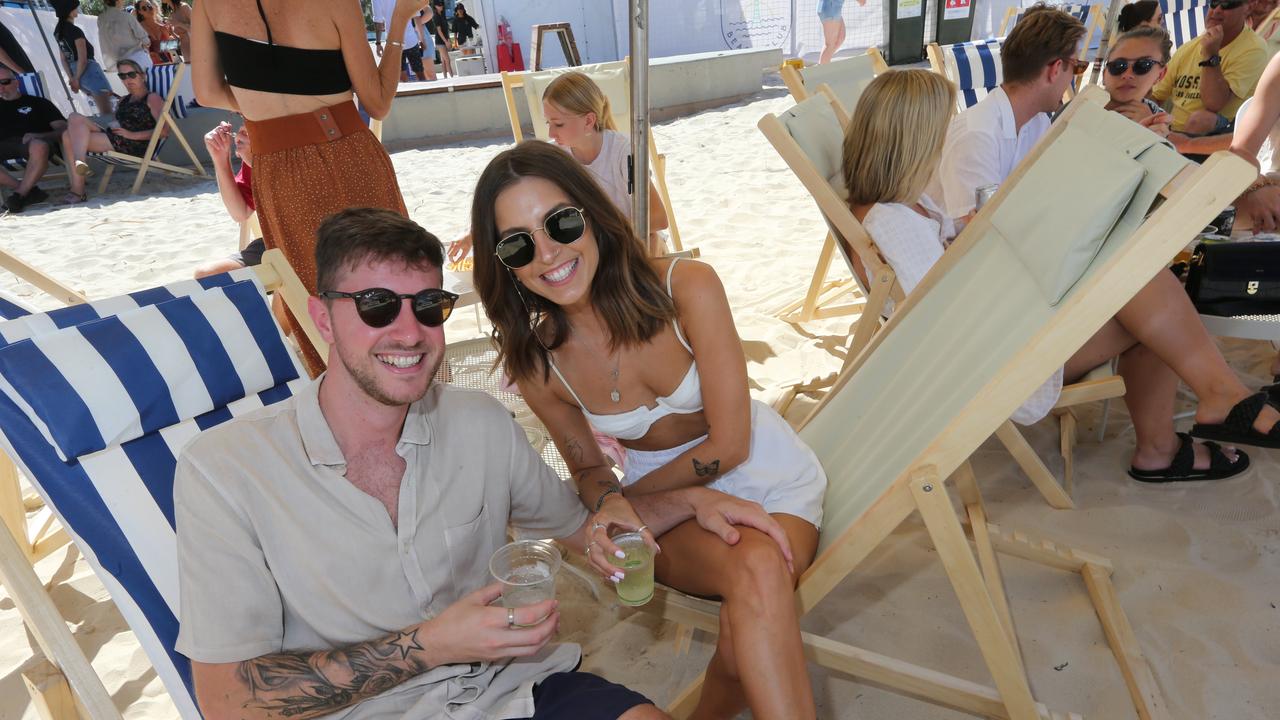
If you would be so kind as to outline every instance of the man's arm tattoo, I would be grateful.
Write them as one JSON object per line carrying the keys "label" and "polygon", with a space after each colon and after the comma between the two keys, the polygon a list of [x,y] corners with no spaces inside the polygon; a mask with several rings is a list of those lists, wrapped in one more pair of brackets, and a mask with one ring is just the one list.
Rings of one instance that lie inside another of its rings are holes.
{"label": "man's arm tattoo", "polygon": [[697,477],[716,477],[719,473],[719,468],[720,462],[718,458],[707,463],[703,463],[693,457],[692,462]]}
{"label": "man's arm tattoo", "polygon": [[376,640],[334,650],[311,652],[286,652],[263,656],[239,663],[237,676],[245,685],[250,698],[243,707],[264,713],[268,717],[294,718],[301,720],[331,713],[381,693],[428,669],[424,658],[411,656],[414,650],[423,650],[415,628],[397,632]]}

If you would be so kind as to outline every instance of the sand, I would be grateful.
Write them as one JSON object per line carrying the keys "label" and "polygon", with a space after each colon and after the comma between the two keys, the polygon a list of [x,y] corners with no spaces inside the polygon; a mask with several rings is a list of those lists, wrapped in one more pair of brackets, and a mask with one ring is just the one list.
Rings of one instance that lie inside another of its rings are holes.
{"label": "sand", "polygon": [[[1113,558],[1117,591],[1173,718],[1269,718],[1280,708],[1280,684],[1274,681],[1280,660],[1280,524],[1277,520],[1276,453],[1250,449],[1255,468],[1231,482],[1165,487],[1136,484],[1123,474],[1134,437],[1121,403],[1115,403],[1101,444],[1094,437],[1101,406],[1087,406],[1082,413],[1074,512],[1049,509],[998,443],[985,444],[974,459],[993,520]],[[791,326],[773,311],[804,293],[825,231],[816,208],[755,127],[760,117],[791,105],[782,88],[774,85],[746,101],[655,126],[655,136],[669,159],[668,178],[683,235],[723,277],[747,356],[753,395],[769,402],[790,382],[836,370],[847,318]],[[222,211],[213,183],[155,179],[141,199],[124,196],[124,183],[82,207],[52,209],[42,205],[0,220],[2,245],[97,299],[187,277],[196,264],[234,251],[236,229]],[[990,679],[927,537],[918,522],[907,522],[803,622],[806,629],[988,684]],[[1034,691],[1048,706],[1097,718],[1132,718],[1136,715],[1079,577],[1007,558],[1002,566]],[[675,654],[675,628],[640,612],[616,607],[608,588],[596,600],[581,580],[565,573],[559,585],[565,614],[561,638],[584,644],[586,666],[667,703],[705,665],[713,646],[707,636],[697,635],[688,655]],[[68,547],[41,561],[38,570],[127,719],[173,718],[174,708],[129,631],[76,551]],[[495,140],[396,152],[392,157],[412,216],[446,241],[465,230],[472,186],[487,159],[507,145]],[[812,668],[820,718],[949,718],[965,716]],[[35,719],[18,673],[36,662],[18,613],[0,588],[0,720]],[[1229,360],[1251,386],[1263,384],[1271,352],[1264,342],[1223,341]],[[1055,458],[1056,427],[1046,422],[1025,432],[1042,457]],[[450,341],[476,335],[474,313],[459,312],[447,327]],[[51,302],[2,273],[0,287],[42,308]],[[802,398],[789,415],[796,420],[808,404]]]}

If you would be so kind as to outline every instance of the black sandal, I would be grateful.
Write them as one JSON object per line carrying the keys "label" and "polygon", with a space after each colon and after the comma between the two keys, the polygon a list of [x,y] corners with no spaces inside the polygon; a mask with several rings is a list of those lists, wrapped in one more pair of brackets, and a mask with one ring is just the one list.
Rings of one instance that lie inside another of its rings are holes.
{"label": "black sandal", "polygon": [[1203,444],[1209,452],[1210,464],[1209,469],[1194,469],[1194,445],[1191,436],[1186,433],[1177,433],[1180,444],[1169,466],[1163,469],[1153,470],[1141,470],[1131,466],[1128,473],[1134,479],[1150,483],[1159,483],[1225,479],[1237,476],[1247,470],[1250,464],[1249,456],[1241,451],[1237,450],[1237,458],[1233,463],[1222,450],[1218,443],[1208,441]]}
{"label": "black sandal", "polygon": [[1280,420],[1266,433],[1259,432],[1253,427],[1253,423],[1261,412],[1268,404],[1268,395],[1264,392],[1259,392],[1246,398],[1235,405],[1221,423],[1213,424],[1195,423],[1190,431],[1191,435],[1202,439],[1215,440],[1236,445],[1240,444],[1268,448],[1280,448]]}
{"label": "black sandal", "polygon": [[1273,383],[1260,388],[1260,391],[1265,392],[1268,397],[1268,401],[1275,405],[1280,406],[1280,375],[1273,376]]}

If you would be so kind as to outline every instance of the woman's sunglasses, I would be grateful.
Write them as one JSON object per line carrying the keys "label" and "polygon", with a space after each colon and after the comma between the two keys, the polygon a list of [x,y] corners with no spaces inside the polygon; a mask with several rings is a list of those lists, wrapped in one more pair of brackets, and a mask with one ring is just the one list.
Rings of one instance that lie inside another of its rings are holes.
{"label": "woman's sunglasses", "polygon": [[[567,207],[554,211],[547,215],[541,228],[535,228],[545,231],[548,237],[560,244],[569,244],[583,237],[586,223],[584,214],[580,208]],[[516,269],[526,266],[534,260],[536,249],[532,232],[519,231],[503,237],[498,243],[494,253],[507,268]]]}
{"label": "woman's sunglasses", "polygon": [[140,77],[142,73],[135,71],[130,71],[126,72],[121,72],[117,73],[120,80],[128,80]]}
{"label": "woman's sunglasses", "polygon": [[1142,58],[1131,62],[1126,59],[1120,59],[1107,62],[1106,65],[1107,71],[1113,76],[1122,76],[1131,66],[1135,75],[1140,76],[1148,74],[1153,68],[1164,65],[1159,61],[1149,58]]}
{"label": "woman's sunglasses", "polygon": [[358,316],[367,325],[374,328],[386,327],[396,320],[401,311],[402,300],[407,299],[412,301],[411,307],[416,319],[423,325],[430,327],[439,327],[449,318],[459,295],[440,289],[425,289],[415,294],[399,294],[384,288],[373,288],[355,292],[323,291],[319,293],[320,297],[331,299],[349,298],[354,301]]}

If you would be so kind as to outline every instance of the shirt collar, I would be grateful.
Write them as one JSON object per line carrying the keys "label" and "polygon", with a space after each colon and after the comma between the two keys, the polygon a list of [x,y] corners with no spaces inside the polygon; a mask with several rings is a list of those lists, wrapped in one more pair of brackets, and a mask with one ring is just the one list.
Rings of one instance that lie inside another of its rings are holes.
{"label": "shirt collar", "polygon": [[[318,392],[324,377],[324,373],[296,394],[296,408],[299,430],[304,448],[312,465],[345,467],[346,461],[320,406]],[[415,445],[429,445],[432,435],[430,412],[436,405],[437,385],[433,383],[424,397],[410,405],[397,447],[407,443]]]}
{"label": "shirt collar", "polygon": [[988,94],[998,113],[998,123],[1001,135],[1004,139],[1016,140],[1018,133],[1013,109],[1010,101],[1002,86],[998,86]]}

